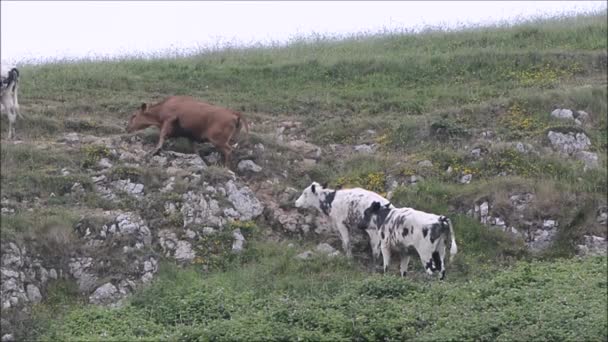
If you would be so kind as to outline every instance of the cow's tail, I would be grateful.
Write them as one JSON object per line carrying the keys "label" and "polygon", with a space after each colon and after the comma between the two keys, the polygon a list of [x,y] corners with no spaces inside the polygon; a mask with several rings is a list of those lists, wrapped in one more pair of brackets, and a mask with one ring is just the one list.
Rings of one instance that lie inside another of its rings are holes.
{"label": "cow's tail", "polygon": [[249,126],[247,121],[244,117],[241,112],[235,112],[235,113],[237,117],[237,128],[240,133],[240,131],[242,126],[244,126],[246,130],[247,134],[246,140],[249,141]]}
{"label": "cow's tail", "polygon": [[441,217],[442,222],[446,223],[448,227],[448,233],[451,240],[450,255],[453,257],[457,252],[457,245],[455,239],[455,235],[452,223],[450,219],[444,216]]}

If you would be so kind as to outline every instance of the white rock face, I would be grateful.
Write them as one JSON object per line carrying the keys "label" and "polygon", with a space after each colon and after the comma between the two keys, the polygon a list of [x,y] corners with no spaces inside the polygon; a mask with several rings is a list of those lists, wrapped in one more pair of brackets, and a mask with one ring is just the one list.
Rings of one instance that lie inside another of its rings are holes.
{"label": "white rock face", "polygon": [[555,118],[562,119],[574,119],[573,112],[569,109],[556,109],[551,112],[551,116]]}
{"label": "white rock face", "polygon": [[234,207],[241,215],[241,220],[245,221],[250,220],[262,214],[263,210],[263,207],[261,203],[255,196],[251,190],[247,186],[238,189],[235,183],[231,180],[224,184],[227,192],[228,199]]}
{"label": "white rock face", "polygon": [[337,250],[336,249],[332,247],[332,246],[326,243],[321,243],[315,247],[316,251],[320,252],[320,253],[328,255],[333,253]]}
{"label": "white rock face", "polygon": [[115,298],[118,293],[118,289],[111,283],[106,283],[95,290],[93,294],[89,298],[89,302],[93,304],[98,304],[98,305],[111,303]]}
{"label": "white rock face", "polygon": [[243,160],[239,162],[237,167],[240,172],[246,172],[248,171],[256,173],[262,171],[262,167],[256,164],[251,160]]}
{"label": "white rock face", "polygon": [[591,143],[589,139],[585,133],[576,133],[572,132],[566,133],[562,133],[551,131],[548,132],[548,137],[554,149],[558,151],[568,155],[572,155],[577,152],[587,150]]}

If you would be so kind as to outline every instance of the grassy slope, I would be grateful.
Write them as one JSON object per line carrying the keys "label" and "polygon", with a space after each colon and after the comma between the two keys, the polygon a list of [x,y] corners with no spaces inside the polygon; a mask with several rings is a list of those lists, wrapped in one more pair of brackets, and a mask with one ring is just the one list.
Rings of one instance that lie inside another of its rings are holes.
{"label": "grassy slope", "polygon": [[[17,131],[23,145],[1,145],[2,197],[31,200],[35,195],[45,200],[43,209],[2,216],[3,238],[57,237],[57,226],[70,230],[79,210],[98,209],[102,204],[92,196],[76,203],[65,194],[76,180],[90,187],[84,168],[98,152],[69,153],[53,146],[41,151],[34,145],[48,143],[70,130],[99,136],[122,133],[129,113],[143,101],[151,102],[171,94],[186,94],[242,110],[257,124],[252,137],[270,145],[267,134],[280,119],[304,120],[308,139],[319,144],[370,142],[360,136],[366,129],[376,129],[382,153],[371,157],[326,158],[308,172],[289,166],[288,185],[300,187],[312,179],[363,186],[382,192],[388,176],[422,175],[426,180],[417,187],[402,187],[395,192],[394,203],[437,212],[448,212],[486,196],[498,200],[514,189],[535,192],[544,201],[530,214],[537,218],[558,218],[563,226],[556,245],[547,256],[571,256],[576,239],[585,233],[606,234],[590,229],[598,204],[605,203],[607,131],[606,69],[607,27],[605,15],[527,23],[511,28],[483,28],[451,33],[431,32],[418,35],[391,34],[334,41],[297,42],[287,47],[220,51],[189,58],[62,63],[23,67],[22,107],[29,119],[18,122]],[[580,262],[557,259],[528,266],[525,262],[501,274],[494,273],[502,266],[526,255],[521,244],[498,232],[487,229],[469,217],[454,214],[461,253],[451,268],[450,284],[433,284],[430,289],[421,278],[406,282],[372,277],[342,260],[301,265],[289,262],[290,258],[265,245],[252,252],[254,261],[240,271],[227,271],[204,281],[194,274],[177,272],[175,283],[168,276],[119,312],[90,308],[69,312],[63,323],[46,333],[49,338],[101,338],[102,328],[111,336],[197,336],[254,337],[269,331],[284,337],[290,325],[299,336],[374,337],[388,336],[427,339],[497,338],[606,339],[605,297],[592,295],[606,292],[606,263],[601,260]],[[549,120],[549,112],[557,106],[589,111],[592,123],[584,128],[600,157],[601,170],[583,173],[581,165],[544,155],[521,156],[508,147],[491,149],[482,161],[470,158],[470,148],[482,144],[476,139],[482,131],[495,130],[496,139],[543,144],[547,128],[572,129],[570,124]],[[62,299],[60,294],[72,292],[58,284],[57,294],[37,309],[39,326],[44,334],[45,313],[55,312],[75,298]],[[182,310],[198,323],[175,327],[155,305]],[[199,305],[224,299],[236,321],[225,321],[212,309],[200,313]],[[448,166],[474,173],[474,183],[463,187],[443,172]],[[290,290],[299,299],[292,312],[281,300]],[[394,289],[415,294],[392,300],[383,297]],[[416,162],[430,158],[435,167],[422,170]],[[414,305],[419,310],[394,316],[402,308]],[[248,306],[251,297],[259,298],[262,308]],[[121,324],[146,327],[119,331]],[[264,284],[254,282],[258,271],[264,274]],[[60,176],[61,168],[71,169],[71,177]],[[180,287],[190,296],[179,303]],[[445,300],[449,305],[433,307],[434,300]],[[265,284],[278,284],[262,294]],[[494,310],[496,316],[484,315],[482,310]],[[381,312],[386,304],[397,311]],[[372,292],[355,298],[366,287]],[[507,168],[508,177],[496,176]],[[6,135],[3,115],[2,136]]]}

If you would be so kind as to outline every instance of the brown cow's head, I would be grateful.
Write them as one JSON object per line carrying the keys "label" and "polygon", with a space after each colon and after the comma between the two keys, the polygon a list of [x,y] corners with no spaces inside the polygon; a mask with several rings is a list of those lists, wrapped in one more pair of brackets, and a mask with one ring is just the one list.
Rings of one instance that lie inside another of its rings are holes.
{"label": "brown cow's head", "polygon": [[126,129],[128,133],[131,133],[138,130],[144,129],[148,127],[156,124],[156,120],[154,120],[149,116],[147,111],[148,107],[146,103],[143,103],[132,115],[129,121]]}

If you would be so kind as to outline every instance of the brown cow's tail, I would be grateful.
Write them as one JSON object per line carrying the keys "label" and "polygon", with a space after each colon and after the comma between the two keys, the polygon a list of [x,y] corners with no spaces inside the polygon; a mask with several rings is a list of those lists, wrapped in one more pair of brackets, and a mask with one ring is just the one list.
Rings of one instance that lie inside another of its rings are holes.
{"label": "brown cow's tail", "polygon": [[239,131],[240,133],[241,128],[241,124],[246,127],[245,128],[247,133],[246,141],[248,142],[249,140],[249,128],[247,120],[244,118],[241,112],[235,112],[235,113],[237,116],[237,128]]}

